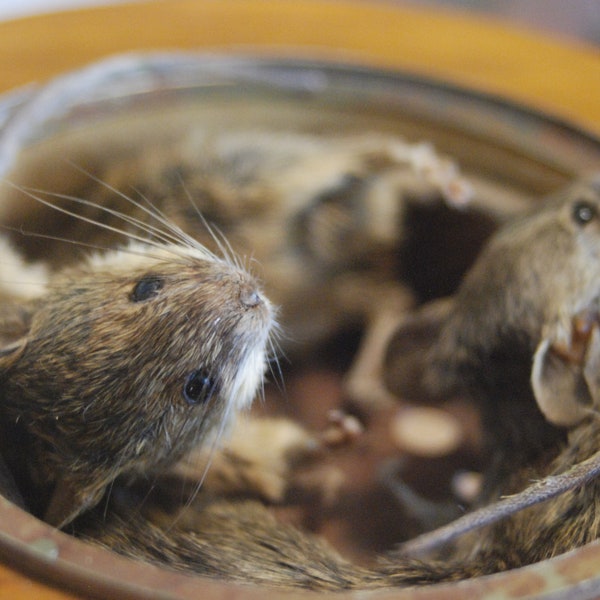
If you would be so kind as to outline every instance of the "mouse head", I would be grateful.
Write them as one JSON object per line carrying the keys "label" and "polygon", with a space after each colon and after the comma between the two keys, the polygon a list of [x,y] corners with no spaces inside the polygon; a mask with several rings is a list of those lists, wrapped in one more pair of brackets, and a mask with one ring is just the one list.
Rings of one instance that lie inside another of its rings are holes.
{"label": "mouse head", "polygon": [[58,483],[48,514],[48,520],[59,526],[99,499],[106,485],[122,472],[150,471],[170,464],[195,444],[212,443],[230,416],[250,403],[263,376],[273,311],[252,277],[240,268],[199,249],[131,246],[93,259],[52,279],[44,296],[30,304],[20,337],[4,347],[0,361],[5,411],[11,421],[22,423],[34,441],[33,462],[39,464],[45,476]]}

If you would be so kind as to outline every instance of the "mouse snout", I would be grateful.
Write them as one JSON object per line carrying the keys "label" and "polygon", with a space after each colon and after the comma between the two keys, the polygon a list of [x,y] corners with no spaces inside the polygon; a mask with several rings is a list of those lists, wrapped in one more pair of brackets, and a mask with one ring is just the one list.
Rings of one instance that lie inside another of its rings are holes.
{"label": "mouse snout", "polygon": [[264,303],[264,299],[258,287],[249,282],[245,282],[240,285],[240,292],[239,297],[240,301],[244,307],[248,308],[252,308],[256,307],[261,304]]}

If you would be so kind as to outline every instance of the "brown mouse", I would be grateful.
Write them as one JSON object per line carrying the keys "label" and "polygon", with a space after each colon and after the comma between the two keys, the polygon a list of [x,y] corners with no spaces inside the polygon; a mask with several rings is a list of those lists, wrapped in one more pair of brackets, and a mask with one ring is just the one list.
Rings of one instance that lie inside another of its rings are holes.
{"label": "brown mouse", "polygon": [[[450,301],[439,304],[435,310],[424,308],[421,326],[412,323],[410,327],[434,327],[438,330],[430,349],[422,349],[418,364],[423,365],[422,380],[424,393],[438,397],[463,390],[479,400],[497,465],[488,480],[508,476],[513,470],[513,461],[530,461],[565,440],[564,426],[574,424],[548,420],[538,408],[530,380],[534,355],[550,327],[560,328],[566,345],[573,317],[591,304],[598,295],[600,240],[600,177],[596,175],[573,184],[545,200],[542,206],[534,206],[529,214],[517,219],[492,237]],[[402,396],[406,377],[403,366],[406,333],[400,329],[388,347],[386,372],[388,387]]]}
{"label": "brown mouse", "polygon": [[195,446],[215,444],[231,419],[251,403],[261,383],[268,357],[275,313],[252,276],[232,260],[217,257],[198,244],[183,241],[178,244],[132,243],[120,249],[95,255],[78,265],[50,276],[43,295],[12,304],[19,326],[13,326],[13,339],[0,350],[0,386],[2,401],[3,454],[12,470],[21,474],[19,484],[33,488],[41,504],[31,508],[59,527],[98,502],[105,489],[118,476],[161,471]]}

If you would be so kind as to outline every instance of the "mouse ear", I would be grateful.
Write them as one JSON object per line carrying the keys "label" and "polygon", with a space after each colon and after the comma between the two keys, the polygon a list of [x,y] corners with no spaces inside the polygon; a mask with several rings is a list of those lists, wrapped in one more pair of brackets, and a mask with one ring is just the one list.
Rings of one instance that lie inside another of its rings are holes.
{"label": "mouse ear", "polygon": [[597,406],[600,399],[600,336],[597,310],[588,309],[580,312],[572,320],[568,343],[558,339],[558,335],[547,336],[540,342],[534,356],[531,378],[532,387],[539,408],[550,422],[559,426],[571,427],[583,420]]}

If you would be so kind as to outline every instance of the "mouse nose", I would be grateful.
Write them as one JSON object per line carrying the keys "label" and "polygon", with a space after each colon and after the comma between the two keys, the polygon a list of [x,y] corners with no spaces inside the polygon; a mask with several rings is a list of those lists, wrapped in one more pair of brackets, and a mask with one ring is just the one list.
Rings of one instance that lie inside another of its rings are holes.
{"label": "mouse nose", "polygon": [[240,290],[240,294],[239,298],[243,306],[247,308],[253,308],[257,306],[263,302],[262,296],[259,290],[255,286],[248,284],[243,284]]}

